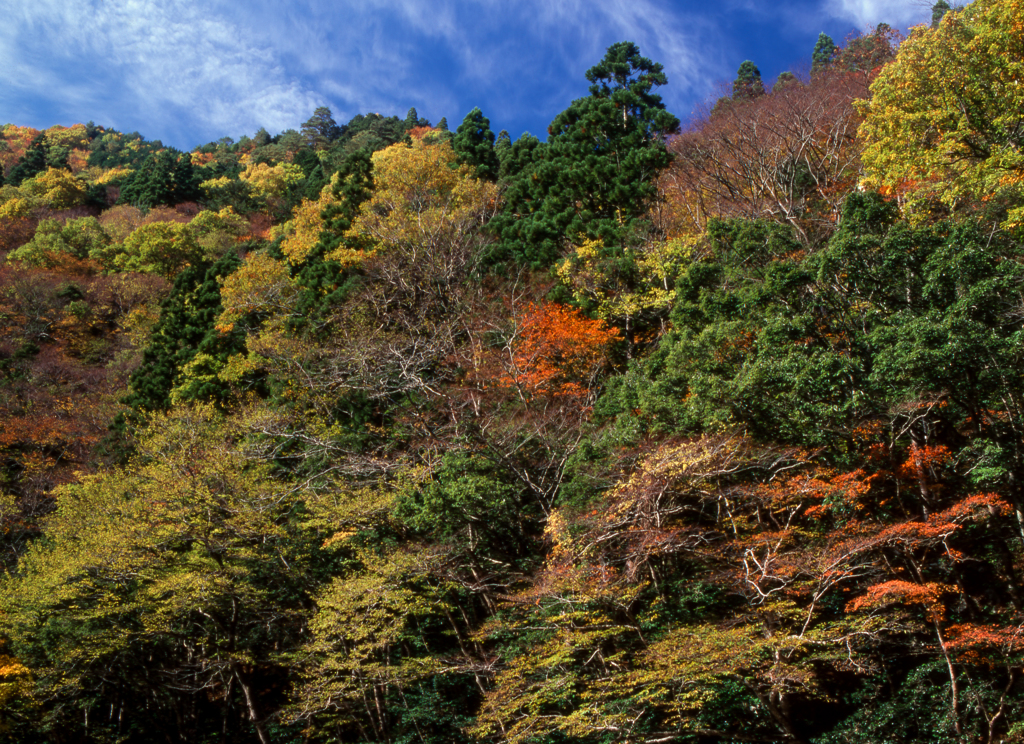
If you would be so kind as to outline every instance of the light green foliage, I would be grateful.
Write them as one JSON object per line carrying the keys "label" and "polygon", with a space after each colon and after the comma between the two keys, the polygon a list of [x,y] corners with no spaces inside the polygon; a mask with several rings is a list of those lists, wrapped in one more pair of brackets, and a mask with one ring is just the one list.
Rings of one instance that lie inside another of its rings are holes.
{"label": "light green foliage", "polygon": [[676,239],[629,247],[621,252],[609,251],[598,241],[587,241],[575,247],[573,253],[556,267],[560,279],[572,292],[574,299],[584,307],[592,307],[599,317],[624,327],[627,339],[633,342],[636,336],[636,329],[666,316],[675,298],[674,279],[694,249],[694,240]]}
{"label": "light green foliage", "polygon": [[97,260],[110,271],[138,271],[172,278],[187,266],[201,260],[202,252],[185,226],[178,223],[158,222],[141,226],[131,233],[122,244],[92,251],[91,257]]}
{"label": "light green foliage", "polygon": [[98,261],[109,271],[138,271],[173,278],[188,266],[217,260],[230,250],[247,230],[247,222],[228,207],[219,212],[203,211],[187,224],[175,222],[155,222],[139,226],[126,237],[123,243],[95,248],[90,253],[90,257]]}
{"label": "light green foliage", "polygon": [[56,209],[64,209],[85,203],[88,195],[85,183],[67,171],[53,168],[49,168],[32,178],[22,182],[20,187],[22,191],[31,197],[38,198],[51,208]]}
{"label": "light green foliage", "polygon": [[[456,609],[450,598],[450,588],[433,576],[438,559],[429,552],[412,551],[392,552],[381,557],[363,549],[356,554],[359,566],[350,576],[336,579],[317,597],[317,610],[310,622],[312,638],[301,651],[307,659],[303,683],[297,694],[295,714],[304,718],[318,713],[322,719],[340,725],[368,719],[376,732],[386,731],[388,722],[379,706],[379,702],[429,676],[443,672],[443,664],[424,647],[422,627],[432,619],[443,619]],[[378,705],[368,704],[368,700],[377,700]]]}
{"label": "light green foliage", "polygon": [[110,244],[110,238],[95,217],[85,217],[71,220],[62,225],[59,221],[51,219],[44,220],[40,223],[32,240],[9,254],[8,259],[44,268],[50,268],[59,264],[63,256],[81,259],[88,258],[92,252],[100,252]]}
{"label": "light green foliage", "polygon": [[[139,705],[160,688],[131,689],[143,668],[190,696],[207,689],[241,689],[249,697],[253,671],[270,664],[274,647],[294,618],[302,592],[301,557],[293,553],[299,544],[289,538],[288,516],[295,494],[282,482],[269,477],[269,469],[248,459],[240,445],[245,428],[222,419],[209,408],[179,409],[173,416],[153,418],[136,460],[124,470],[85,478],[60,492],[58,511],[46,522],[47,541],[34,543],[24,558],[18,576],[8,578],[2,586],[0,624],[19,652],[37,660],[35,681],[38,694],[85,706],[92,700],[120,701],[137,699]],[[153,700],[153,725],[165,713],[158,699]],[[263,722],[253,707],[249,714],[258,730]]]}
{"label": "light green foliage", "polygon": [[937,27],[918,26],[901,46],[894,63],[885,67],[872,86],[872,97],[865,105],[866,118],[859,133],[866,143],[863,159],[867,175],[864,183],[905,198],[909,207],[926,209],[933,199],[951,209],[966,208],[1001,211],[1008,226],[1018,226],[1024,219],[1021,206],[1024,160],[1019,141],[1019,112],[1024,103],[1024,23],[1024,5],[1018,0],[980,0],[958,11],[947,13]]}
{"label": "light green foliage", "polygon": [[187,224],[187,231],[201,250],[203,259],[207,261],[216,261],[235,246],[248,229],[248,222],[229,207],[216,212],[209,210],[202,211]]}

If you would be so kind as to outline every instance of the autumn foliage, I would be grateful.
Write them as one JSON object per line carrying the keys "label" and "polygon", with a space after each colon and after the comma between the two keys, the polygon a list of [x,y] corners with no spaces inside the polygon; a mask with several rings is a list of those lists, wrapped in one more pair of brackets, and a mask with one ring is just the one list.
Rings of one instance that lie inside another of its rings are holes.
{"label": "autumn foliage", "polygon": [[662,67],[623,41],[587,72],[591,92],[554,119],[549,139],[496,137],[478,108],[452,133],[418,116],[359,115],[342,126],[323,106],[299,129],[207,143],[188,153],[96,125],[3,129],[0,236],[0,742],[223,742],[572,744],[849,744],[1019,742],[1024,718],[1024,280],[1017,97],[1020,0],[978,0],[904,42],[885,25],[838,48],[822,33],[809,76],[786,75],[768,92],[748,60],[732,90],[681,134],[653,88],[668,82]]}
{"label": "autumn foliage", "polygon": [[589,319],[576,309],[549,303],[528,305],[517,319],[516,337],[512,347],[509,373],[501,382],[514,386],[525,394],[568,398],[583,402],[591,397],[597,377],[607,364],[612,344],[619,338],[618,332],[601,321]]}

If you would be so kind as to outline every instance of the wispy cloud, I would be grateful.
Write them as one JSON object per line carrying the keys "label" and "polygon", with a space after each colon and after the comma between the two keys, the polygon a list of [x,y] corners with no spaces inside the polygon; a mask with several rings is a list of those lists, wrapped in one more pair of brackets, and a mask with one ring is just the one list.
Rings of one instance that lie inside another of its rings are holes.
{"label": "wispy cloud", "polygon": [[681,114],[728,72],[722,61],[723,32],[713,14],[721,10],[695,1],[687,8],[671,0],[384,0],[215,0],[201,6],[193,0],[101,0],[73,3],[62,0],[8,0],[13,5],[0,28],[0,60],[8,84],[0,90],[0,104],[10,117],[32,111],[60,120],[88,118],[186,146],[228,134],[252,133],[262,125],[273,131],[297,126],[319,105],[330,104],[339,120],[367,110],[402,114],[409,105],[435,120],[447,115],[452,126],[472,107],[479,104],[499,127],[526,122],[535,130],[587,88],[582,72],[598,61],[608,45],[627,38],[638,43],[644,55],[664,64],[671,86],[663,92],[670,108]]}
{"label": "wispy cloud", "polygon": [[893,2],[889,0],[826,0],[826,11],[834,17],[853,22],[859,28],[863,30],[884,22],[891,26],[904,28],[910,25],[924,22],[926,17],[930,17],[930,6],[923,0],[902,0],[902,2]]}
{"label": "wispy cloud", "polygon": [[131,0],[127,2],[67,3],[60,0],[30,0],[19,5],[0,33],[0,62],[5,68],[8,88],[4,98],[15,99],[21,96],[47,97],[53,110],[64,111],[75,107],[78,116],[91,115],[143,122],[160,122],[156,129],[178,136],[182,126],[165,118],[189,111],[192,131],[227,131],[257,123],[269,126],[291,126],[302,113],[311,111],[318,98],[312,91],[286,74],[272,48],[254,42],[244,26],[217,11],[180,0]]}

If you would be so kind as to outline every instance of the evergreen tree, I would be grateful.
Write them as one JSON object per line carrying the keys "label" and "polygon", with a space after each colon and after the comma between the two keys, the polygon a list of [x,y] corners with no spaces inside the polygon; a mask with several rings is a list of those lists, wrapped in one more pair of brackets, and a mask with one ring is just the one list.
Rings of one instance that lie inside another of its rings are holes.
{"label": "evergreen tree", "polygon": [[[236,252],[230,251],[214,264],[201,263],[188,267],[178,275],[171,293],[162,304],[160,317],[144,352],[142,366],[132,374],[129,383],[129,393],[124,402],[138,410],[152,411],[168,408],[170,393],[184,367],[201,352],[224,363],[229,353],[245,351],[244,334],[238,331],[223,335],[213,326],[221,311],[220,280],[232,273],[241,264]],[[228,389],[222,383],[216,391],[208,384],[200,393],[204,399],[224,397]]]}
{"label": "evergreen tree", "polygon": [[457,154],[460,162],[474,168],[474,175],[479,179],[497,181],[500,165],[494,150],[495,137],[490,128],[489,121],[478,108],[474,108],[464,119],[456,131],[452,145]]}
{"label": "evergreen tree", "polygon": [[272,139],[270,134],[265,128],[261,127],[251,139],[256,147],[262,147],[271,143]]}
{"label": "evergreen tree", "polygon": [[137,171],[127,178],[122,187],[120,198],[120,202],[146,209],[161,205],[171,206],[182,203],[197,200],[200,196],[199,184],[201,179],[194,169],[189,155],[169,148],[148,157]]}
{"label": "evergreen tree", "polygon": [[832,38],[823,32],[821,32],[812,53],[812,73],[819,72],[829,65],[837,49],[837,48]]}
{"label": "evergreen tree", "polygon": [[773,86],[772,91],[773,93],[782,90],[788,86],[794,84],[799,84],[799,81],[793,73],[788,71],[780,73],[780,74]]}
{"label": "evergreen tree", "polygon": [[314,325],[326,315],[348,292],[348,279],[338,262],[324,260],[325,255],[341,247],[353,239],[345,235],[359,211],[359,206],[370,197],[373,187],[373,170],[370,150],[360,150],[347,156],[340,166],[334,188],[338,201],[324,209],[324,228],[317,243],[308,255],[296,279],[300,290],[297,317],[302,320],[292,320],[293,329]]}
{"label": "evergreen tree", "polygon": [[23,156],[7,175],[7,184],[14,186],[20,186],[22,182],[46,170],[47,166],[47,154],[45,133],[39,133],[33,140]]}
{"label": "evergreen tree", "polygon": [[312,117],[301,125],[301,133],[307,144],[315,150],[323,150],[343,135],[344,129],[337,124],[333,117],[331,110],[324,105],[316,109]]}
{"label": "evergreen tree", "polygon": [[732,87],[732,100],[751,100],[765,94],[765,90],[760,71],[752,61],[746,60],[739,67],[736,78]]}
{"label": "evergreen tree", "polygon": [[938,0],[932,7],[932,11],[931,28],[937,28],[945,14],[951,10],[951,6],[944,0]]}
{"label": "evergreen tree", "polygon": [[437,129],[447,132],[448,131],[448,125],[446,117],[442,117],[440,121],[439,121],[437,125]]}
{"label": "evergreen tree", "polygon": [[672,160],[665,146],[665,136],[678,131],[679,120],[664,109],[663,101],[652,89],[668,82],[661,65],[641,56],[638,47],[631,42],[620,42],[609,48],[603,60],[585,74],[591,83],[589,97],[578,99],[554,119],[549,128],[548,142],[542,146],[534,138],[524,135],[509,150],[501,165],[508,178],[504,211],[491,222],[502,239],[503,253],[533,266],[548,266],[558,257],[563,242],[589,238],[602,240],[606,246],[617,246],[642,222],[657,194],[656,177]]}

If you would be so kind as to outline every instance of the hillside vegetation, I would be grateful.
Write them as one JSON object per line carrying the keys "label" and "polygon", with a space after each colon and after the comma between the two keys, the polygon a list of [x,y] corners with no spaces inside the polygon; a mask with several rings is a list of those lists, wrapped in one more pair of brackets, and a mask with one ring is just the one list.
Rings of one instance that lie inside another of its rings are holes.
{"label": "hillside vegetation", "polygon": [[753,62],[744,62],[730,91],[684,127],[662,104],[663,69],[628,41],[613,45],[587,74],[591,89],[554,118],[545,139],[496,133],[478,108],[453,131],[418,117],[358,116],[342,126],[322,107],[298,130],[217,141],[187,153],[91,123],[42,131],[5,125],[0,149],[0,741],[20,742],[618,744],[771,742],[793,744],[1024,743],[1024,26],[1023,0],[977,0],[901,37],[884,25],[839,47],[822,34],[806,77],[785,73],[768,88]]}

